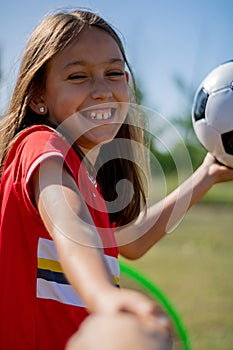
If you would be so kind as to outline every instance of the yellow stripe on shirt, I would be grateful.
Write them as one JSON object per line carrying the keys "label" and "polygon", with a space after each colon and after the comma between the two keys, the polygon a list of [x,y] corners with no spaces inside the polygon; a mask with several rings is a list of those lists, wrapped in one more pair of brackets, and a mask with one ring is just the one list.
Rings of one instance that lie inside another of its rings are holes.
{"label": "yellow stripe on shirt", "polygon": [[43,258],[38,258],[38,268],[52,271],[57,272],[63,273],[62,267],[61,266],[59,262],[57,261],[52,260]]}

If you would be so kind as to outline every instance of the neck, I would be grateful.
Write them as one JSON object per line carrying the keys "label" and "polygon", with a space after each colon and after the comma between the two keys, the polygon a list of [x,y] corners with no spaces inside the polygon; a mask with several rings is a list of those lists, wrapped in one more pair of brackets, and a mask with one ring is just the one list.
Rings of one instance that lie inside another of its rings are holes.
{"label": "neck", "polygon": [[84,154],[85,156],[92,165],[94,168],[95,163],[100,151],[100,146],[97,146],[91,149],[92,150],[88,149],[87,149],[79,145],[78,145],[81,150]]}

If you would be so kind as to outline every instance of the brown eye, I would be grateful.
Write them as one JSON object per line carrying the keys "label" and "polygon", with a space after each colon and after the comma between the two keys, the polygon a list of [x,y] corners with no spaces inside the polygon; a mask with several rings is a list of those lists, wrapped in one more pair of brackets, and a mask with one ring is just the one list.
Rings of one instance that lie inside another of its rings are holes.
{"label": "brown eye", "polygon": [[118,71],[111,71],[106,74],[108,77],[120,77],[124,76],[124,72]]}
{"label": "brown eye", "polygon": [[77,80],[86,79],[87,77],[87,75],[81,74],[73,74],[69,76],[68,79],[71,80]]}

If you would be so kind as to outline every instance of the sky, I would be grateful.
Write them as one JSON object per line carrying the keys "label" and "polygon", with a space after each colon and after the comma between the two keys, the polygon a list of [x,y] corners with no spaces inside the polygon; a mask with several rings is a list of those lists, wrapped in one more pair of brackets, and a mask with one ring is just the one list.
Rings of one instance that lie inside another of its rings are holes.
{"label": "sky", "polygon": [[90,1],[76,0],[42,0],[38,1],[28,0],[6,0],[0,4],[0,45],[1,55],[0,67],[1,71],[0,94],[0,109],[1,113],[6,108],[19,66],[20,58],[28,38],[35,27],[47,12],[62,7],[86,7],[98,11],[100,15],[109,21],[122,34],[127,55],[144,96],[143,104],[147,107],[156,110],[167,118],[182,113],[186,101],[186,95],[178,90],[175,81],[175,77],[179,77],[187,87],[186,91],[195,91],[205,76],[215,67],[225,61],[233,58],[233,0],[197,0],[193,1],[181,0],[95,0]]}

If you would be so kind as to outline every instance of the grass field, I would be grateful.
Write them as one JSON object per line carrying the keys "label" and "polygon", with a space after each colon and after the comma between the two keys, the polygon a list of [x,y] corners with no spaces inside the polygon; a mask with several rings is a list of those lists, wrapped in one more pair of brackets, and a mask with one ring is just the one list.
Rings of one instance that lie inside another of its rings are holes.
{"label": "grass field", "polygon": [[[232,184],[219,185],[206,196],[201,203],[192,208],[185,218],[176,229],[162,240],[140,260],[126,263],[143,273],[161,289],[169,299],[180,316],[188,332],[192,350],[233,350],[233,344],[233,197]],[[127,261],[121,259],[123,263]]]}

